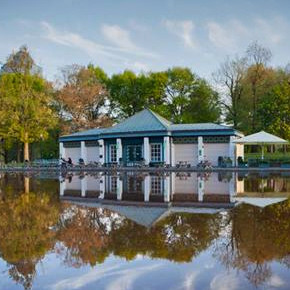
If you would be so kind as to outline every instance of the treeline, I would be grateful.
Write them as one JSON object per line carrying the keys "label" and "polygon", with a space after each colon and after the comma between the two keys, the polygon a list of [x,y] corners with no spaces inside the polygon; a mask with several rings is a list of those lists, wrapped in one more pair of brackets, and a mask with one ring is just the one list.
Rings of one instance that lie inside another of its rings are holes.
{"label": "treeline", "polygon": [[58,156],[58,139],[60,135],[86,129],[110,126],[116,122],[132,115],[146,107],[150,108],[169,120],[176,123],[212,122],[232,125],[246,134],[263,130],[271,132],[289,140],[290,136],[290,72],[286,68],[274,68],[270,66],[271,51],[253,42],[242,57],[228,58],[213,75],[211,82],[201,78],[188,68],[174,67],[165,71],[136,74],[129,70],[109,76],[99,67],[91,64],[87,66],[71,65],[61,69],[61,77],[53,83],[47,81],[25,46],[10,55],[2,66],[0,73],[0,118],[1,158],[5,163],[14,160],[20,161],[38,158],[54,158]]}

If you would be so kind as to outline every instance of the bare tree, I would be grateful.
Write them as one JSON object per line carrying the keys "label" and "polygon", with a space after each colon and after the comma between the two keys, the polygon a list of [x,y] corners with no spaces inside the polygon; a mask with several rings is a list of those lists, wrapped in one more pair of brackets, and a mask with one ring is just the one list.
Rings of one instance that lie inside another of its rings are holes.
{"label": "bare tree", "polygon": [[267,65],[271,59],[272,55],[271,51],[269,49],[262,46],[256,41],[249,45],[246,51],[246,55],[249,63],[249,67],[247,75],[248,82],[250,85],[251,96],[252,102],[252,112],[251,125],[253,133],[257,127],[257,108],[259,101],[259,94],[258,90],[263,86],[265,77],[268,73]]}
{"label": "bare tree", "polygon": [[221,93],[222,97],[220,101],[225,111],[226,117],[226,121],[233,124],[235,128],[239,128],[239,113],[240,109],[239,105],[241,101],[243,92],[243,85],[242,83],[246,73],[247,67],[247,59],[244,57],[239,57],[237,56],[233,59],[227,58],[224,63],[221,64],[218,70],[213,76],[215,81],[221,89]]}

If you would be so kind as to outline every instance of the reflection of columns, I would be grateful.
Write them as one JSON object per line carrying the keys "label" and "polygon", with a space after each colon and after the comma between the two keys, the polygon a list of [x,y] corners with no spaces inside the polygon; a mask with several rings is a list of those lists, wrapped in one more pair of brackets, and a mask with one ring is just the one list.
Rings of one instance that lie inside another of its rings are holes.
{"label": "reflection of columns", "polygon": [[172,181],[171,179],[172,190],[171,188],[172,195],[176,194],[175,193],[175,184],[176,174],[177,173],[173,172],[171,174]]}
{"label": "reflection of columns", "polygon": [[231,180],[230,178],[229,185],[229,189],[230,201],[231,203],[234,202],[234,198],[236,191],[236,190],[235,186],[237,177],[236,173],[232,173]]}
{"label": "reflection of columns", "polygon": [[145,202],[149,202],[150,192],[150,177],[148,174],[146,177],[145,175],[144,182],[144,200]]}
{"label": "reflection of columns", "polygon": [[198,177],[198,201],[201,202],[203,201],[204,191],[205,186],[205,182],[203,178],[199,176]]}
{"label": "reflection of columns", "polygon": [[235,157],[236,153],[235,155],[236,146],[235,143],[232,142],[237,138],[234,136],[230,136],[229,151],[229,157],[231,158],[232,162],[233,165],[236,166],[236,155]]}
{"label": "reflection of columns", "polygon": [[149,139],[148,137],[144,137],[144,157],[145,163],[147,166],[150,162],[150,150]]}
{"label": "reflection of columns", "polygon": [[117,200],[122,200],[123,186],[123,182],[120,177],[118,177],[117,182]]}
{"label": "reflection of columns", "polygon": [[81,157],[84,161],[85,165],[87,162],[87,147],[85,145],[85,141],[81,141]]}
{"label": "reflection of columns", "polygon": [[98,141],[99,145],[99,162],[103,165],[105,162],[105,150],[104,141],[105,140],[101,139]]}
{"label": "reflection of columns", "polygon": [[59,145],[59,158],[66,158],[65,153],[65,148],[63,142],[60,142]]}
{"label": "reflection of columns", "polygon": [[164,160],[165,164],[170,164],[170,137],[166,136],[164,138],[163,144],[164,144],[163,148],[164,146]]}
{"label": "reflection of columns", "polygon": [[116,141],[116,150],[117,160],[118,164],[120,164],[120,160],[122,157],[122,142],[120,138],[119,137]]}
{"label": "reflection of columns", "polygon": [[165,177],[164,182],[164,202],[170,202],[170,176],[166,176],[168,177]]}
{"label": "reflection of columns", "polygon": [[100,193],[99,197],[100,199],[104,199],[105,193],[105,177],[103,174],[100,179]]}
{"label": "reflection of columns", "polygon": [[171,166],[175,166],[176,165],[175,160],[175,146],[173,141],[173,137],[171,140]]}
{"label": "reflection of columns", "polygon": [[60,179],[60,196],[63,196],[64,194],[64,192],[66,188],[66,181],[65,178],[62,182]]}
{"label": "reflection of columns", "polygon": [[81,196],[84,197],[86,196],[87,188],[87,176],[85,176],[85,177],[81,179]]}
{"label": "reflection of columns", "polygon": [[200,136],[198,138],[198,162],[200,162],[204,160],[204,147],[203,138],[204,137]]}

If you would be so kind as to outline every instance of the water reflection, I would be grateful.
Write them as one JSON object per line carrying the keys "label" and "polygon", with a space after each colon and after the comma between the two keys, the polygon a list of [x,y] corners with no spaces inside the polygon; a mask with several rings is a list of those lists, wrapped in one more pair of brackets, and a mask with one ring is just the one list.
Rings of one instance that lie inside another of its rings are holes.
{"label": "water reflection", "polygon": [[[254,287],[269,288],[279,276],[281,289],[289,289],[290,255],[290,179],[282,176],[243,176],[233,173],[204,175],[175,173],[156,175],[128,172],[111,175],[101,173],[70,176],[62,176],[60,180],[18,175],[3,175],[0,180],[0,264],[2,273],[0,288],[9,289],[18,285],[26,289],[33,287],[42,289],[49,276],[51,283],[57,283],[75,276],[90,268],[100,271],[113,260],[127,268],[138,260],[154,268],[161,261],[167,261],[166,271],[170,271],[171,267],[183,267],[181,272],[175,268],[178,273],[196,268],[203,279],[196,281],[196,289],[209,289],[218,273],[223,273],[224,277],[237,270],[237,290]],[[131,287],[154,289],[155,283],[165,288],[164,276],[171,287],[176,288],[176,277],[161,273],[153,278],[140,281]],[[90,289],[105,288],[108,282],[101,279],[103,284],[96,284],[85,287]],[[49,259],[53,261],[53,271],[49,274]],[[39,264],[46,274],[39,275]],[[210,267],[202,268],[203,263],[211,263]],[[68,269],[78,269],[79,272],[70,273]],[[124,258],[128,264],[123,264],[118,258]],[[58,276],[55,272],[60,272],[62,276]],[[207,260],[202,260],[205,254]]]}
{"label": "water reflection", "polygon": [[282,176],[270,176],[266,178],[262,176],[256,175],[242,176],[237,173],[230,172],[206,174],[194,173],[172,173],[156,174],[129,172],[117,172],[113,174],[101,173],[94,175],[85,174],[64,176],[60,182],[60,195],[64,197],[87,198],[95,198],[99,200],[107,200],[144,202],[144,204],[161,203],[169,203],[174,205],[183,204],[201,206],[230,207],[242,202],[251,204],[263,207],[278,202],[285,200],[289,195],[290,190],[289,179]]}
{"label": "water reflection", "polygon": [[100,199],[126,201],[162,202],[205,202],[228,203],[232,203],[236,188],[243,188],[243,181],[238,180],[236,175],[231,173],[223,174],[209,174],[187,173],[155,174],[127,172],[120,172],[113,175],[104,174],[92,175],[67,176],[62,179],[60,185],[60,195],[64,196],[79,197],[94,197]]}

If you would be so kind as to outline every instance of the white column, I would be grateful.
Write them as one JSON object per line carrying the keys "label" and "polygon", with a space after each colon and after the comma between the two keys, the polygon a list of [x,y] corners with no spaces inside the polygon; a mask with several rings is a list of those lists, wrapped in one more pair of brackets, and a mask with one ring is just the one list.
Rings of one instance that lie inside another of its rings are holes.
{"label": "white column", "polygon": [[63,196],[64,194],[64,192],[66,188],[66,180],[65,179],[62,181],[60,181],[60,196]]}
{"label": "white column", "polygon": [[201,202],[203,201],[204,191],[205,186],[205,182],[203,178],[198,176],[198,201]]}
{"label": "white column", "polygon": [[236,193],[236,181],[237,177],[235,173],[232,173],[231,180],[230,178],[229,184],[229,188],[230,202],[233,203],[234,201],[234,197]]}
{"label": "white column", "polygon": [[85,145],[85,141],[81,141],[81,157],[84,161],[85,165],[87,162],[87,147]]}
{"label": "white column", "polygon": [[85,176],[85,177],[81,179],[81,196],[84,197],[86,196],[87,186],[87,176]]}
{"label": "white column", "polygon": [[65,148],[63,142],[60,142],[59,145],[59,158],[66,158],[65,153]]}
{"label": "white column", "polygon": [[236,153],[235,155],[236,146],[235,143],[232,142],[237,139],[236,138],[235,136],[230,136],[229,149],[229,157],[231,158],[232,162],[233,165],[236,166],[236,155],[235,157]]}
{"label": "white column", "polygon": [[99,145],[99,162],[103,165],[105,162],[105,148],[104,141],[105,140],[101,139],[98,141]]}
{"label": "white column", "polygon": [[103,176],[105,175],[101,176],[100,181],[100,193],[99,197],[100,199],[104,199],[105,191],[105,176]]}
{"label": "white column", "polygon": [[203,138],[204,137],[200,136],[198,138],[198,162],[200,162],[204,160],[204,147]]}
{"label": "white column", "polygon": [[144,137],[143,145],[144,149],[144,157],[145,163],[147,166],[150,162],[150,148],[149,139],[148,137]]}
{"label": "white column", "polygon": [[164,146],[164,160],[165,164],[171,165],[170,164],[170,138],[169,136],[165,136],[164,139],[163,144],[164,144],[163,148]]}
{"label": "white column", "polygon": [[120,158],[122,158],[122,142],[120,138],[119,137],[116,141],[117,158],[118,165],[119,163]]}
{"label": "white column", "polygon": [[164,180],[164,202],[170,202],[170,176],[166,176]]}
{"label": "white column", "polygon": [[145,175],[144,184],[144,200],[145,202],[149,202],[150,192],[150,177],[148,174],[146,177]]}
{"label": "white column", "polygon": [[117,200],[122,200],[123,186],[123,181],[119,178],[121,177],[118,177],[117,182]]}

